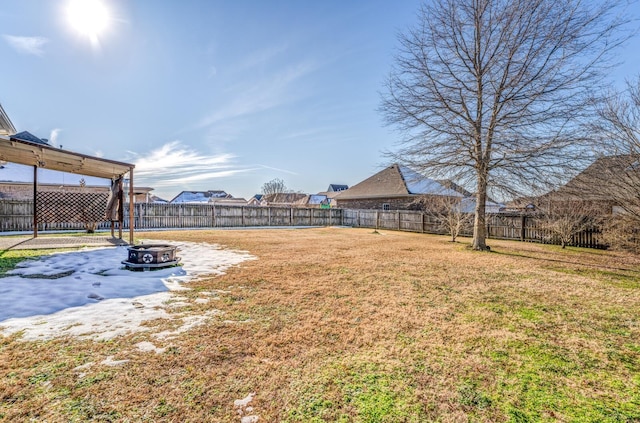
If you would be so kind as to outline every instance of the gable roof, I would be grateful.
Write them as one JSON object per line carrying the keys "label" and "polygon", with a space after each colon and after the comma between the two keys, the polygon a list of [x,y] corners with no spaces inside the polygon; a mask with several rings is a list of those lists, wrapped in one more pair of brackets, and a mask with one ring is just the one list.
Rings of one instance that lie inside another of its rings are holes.
{"label": "gable roof", "polygon": [[457,197],[463,197],[461,194],[447,187],[435,180],[426,177],[418,173],[407,167],[395,164],[386,168],[361,182],[342,192],[336,197],[338,200],[383,197],[399,197],[417,195],[439,195]]}
{"label": "gable roof", "polygon": [[17,140],[29,142],[37,144],[49,145],[49,143],[45,140],[41,139],[27,131],[22,131],[10,137],[11,140]]}
{"label": "gable roof", "polygon": [[263,195],[262,200],[263,201],[269,204],[305,204],[307,200],[308,196],[306,194],[296,193],[275,193],[273,194],[269,194]]}
{"label": "gable roof", "polygon": [[210,190],[206,191],[183,191],[173,198],[169,203],[208,203],[212,200],[216,199],[233,198],[232,196],[221,190]]}
{"label": "gable roof", "polygon": [[348,185],[340,184],[330,184],[327,190],[327,192],[338,192],[343,191],[348,189],[349,187]]}
{"label": "gable roof", "polygon": [[600,157],[566,184],[554,192],[545,195],[561,196],[569,198],[573,197],[585,200],[603,200],[620,199],[629,196],[633,197],[637,195],[640,185],[640,162],[636,155],[616,155]]}
{"label": "gable roof", "polygon": [[327,198],[329,198],[325,195],[319,194],[312,194],[308,196],[308,199],[307,204],[312,205],[317,205],[324,204],[327,202]]}

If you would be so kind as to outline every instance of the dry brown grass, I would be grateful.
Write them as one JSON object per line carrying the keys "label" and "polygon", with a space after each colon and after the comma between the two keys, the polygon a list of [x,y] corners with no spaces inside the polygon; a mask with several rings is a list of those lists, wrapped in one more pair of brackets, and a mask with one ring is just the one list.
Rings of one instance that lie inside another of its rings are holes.
{"label": "dry brown grass", "polygon": [[[193,300],[200,291],[222,290],[219,300],[204,304],[191,303],[190,313],[198,314],[217,307],[225,313],[173,339],[161,343],[142,332],[103,343],[66,339],[35,343],[19,341],[17,337],[0,339],[0,415],[7,421],[175,421],[240,422],[240,416],[232,403],[252,392],[257,393],[251,405],[262,422],[291,421],[397,422],[406,421],[635,421],[640,418],[640,263],[635,256],[608,252],[499,241],[492,241],[493,253],[470,252],[465,243],[449,243],[446,237],[370,230],[328,228],[308,230],[207,231],[144,233],[145,238],[218,243],[232,249],[247,250],[259,258],[230,270],[227,275],[195,281],[185,295]],[[88,362],[98,363],[110,355],[131,361],[119,367],[93,365],[82,378],[74,368]],[[162,354],[138,351],[133,345],[147,340],[168,349]],[[158,321],[152,325],[162,328],[170,322]]]}

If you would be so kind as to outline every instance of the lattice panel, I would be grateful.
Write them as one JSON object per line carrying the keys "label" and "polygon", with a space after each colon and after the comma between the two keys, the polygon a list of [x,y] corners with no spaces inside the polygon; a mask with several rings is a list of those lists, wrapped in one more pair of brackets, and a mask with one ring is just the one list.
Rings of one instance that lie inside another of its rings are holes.
{"label": "lattice panel", "polygon": [[108,197],[108,193],[88,193],[66,192],[37,192],[37,211],[39,223],[58,222],[77,222],[81,223],[90,222],[99,222],[105,220],[105,215]]}

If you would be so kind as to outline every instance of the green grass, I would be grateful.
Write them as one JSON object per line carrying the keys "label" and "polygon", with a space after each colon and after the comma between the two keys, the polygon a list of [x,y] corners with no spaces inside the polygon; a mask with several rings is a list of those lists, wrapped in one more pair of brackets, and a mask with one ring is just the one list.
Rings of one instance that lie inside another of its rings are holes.
{"label": "green grass", "polygon": [[[252,252],[258,259],[230,269],[227,274],[188,283],[193,290],[179,293],[191,306],[170,312],[172,318],[145,322],[145,331],[104,342],[67,338],[41,342],[21,342],[18,335],[0,338],[0,421],[200,421],[237,422],[241,419],[233,402],[255,392],[251,413],[266,422],[559,422],[640,422],[640,290],[635,277],[640,273],[640,258],[617,253],[510,242],[492,241],[492,253],[478,253],[440,237],[385,232],[383,236],[372,236],[369,230],[321,229],[304,231],[188,231],[155,233],[158,239],[219,243]],[[153,334],[177,328],[181,319],[219,309],[207,322],[169,339],[157,339]],[[161,354],[139,352],[134,344],[145,340],[167,349]],[[131,360],[125,365],[106,369],[100,362],[110,355]],[[208,303],[194,303],[204,293],[216,293]],[[74,367],[92,362],[80,378]]]}
{"label": "green grass", "polygon": [[7,273],[6,272],[15,268],[18,263],[28,259],[34,259],[40,256],[52,253],[54,250],[47,249],[49,250],[6,250],[0,251],[0,277]]}
{"label": "green grass", "polygon": [[400,368],[387,369],[383,365],[370,362],[363,358],[354,357],[350,359],[342,359],[328,362],[315,376],[296,386],[296,390],[301,393],[293,407],[288,413],[285,422],[350,422],[373,423],[398,422],[423,422],[426,417],[423,407],[417,399],[412,377]]}

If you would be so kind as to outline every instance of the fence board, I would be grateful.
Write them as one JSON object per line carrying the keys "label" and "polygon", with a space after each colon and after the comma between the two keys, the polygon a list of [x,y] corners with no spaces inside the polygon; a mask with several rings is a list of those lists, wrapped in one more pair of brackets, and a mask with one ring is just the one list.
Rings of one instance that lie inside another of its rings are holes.
{"label": "fence board", "polygon": [[[438,234],[444,234],[434,217],[417,211],[394,211],[335,209],[237,206],[217,206],[205,204],[153,204],[139,203],[134,206],[134,224],[137,229],[237,227],[302,226],[322,226],[339,225]],[[517,240],[546,243],[559,243],[557,238],[541,227],[541,222],[533,216],[523,216],[519,214],[495,214],[486,216],[488,238]],[[0,200],[0,231],[32,231],[33,203],[28,200]],[[573,237],[571,245],[592,248],[607,248],[602,241],[600,228],[594,227],[580,233]],[[76,222],[47,222],[46,226],[38,229],[64,229],[83,230],[84,224]],[[128,229],[128,207],[125,207],[123,229]],[[98,222],[98,229],[109,229],[110,222]],[[461,235],[472,235],[468,232]]]}

